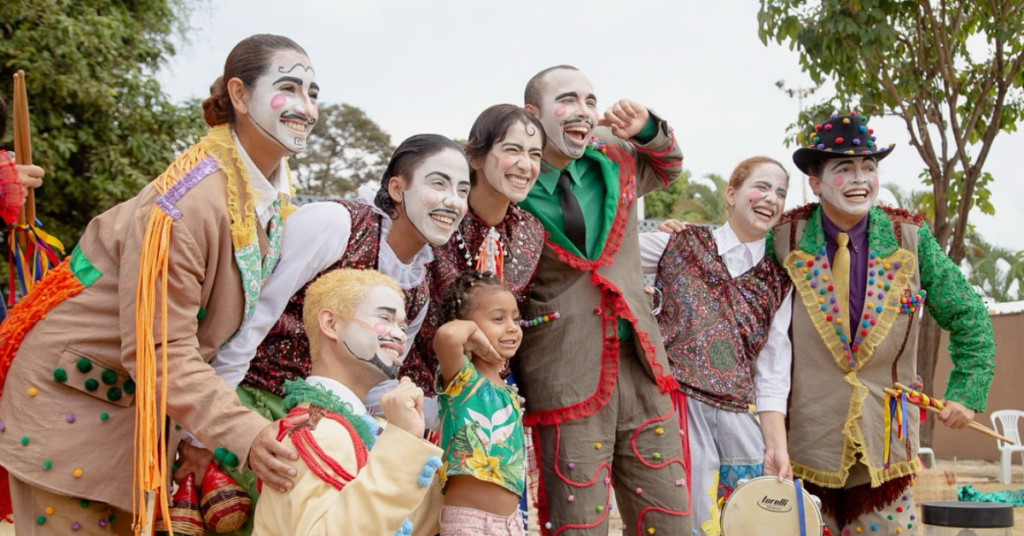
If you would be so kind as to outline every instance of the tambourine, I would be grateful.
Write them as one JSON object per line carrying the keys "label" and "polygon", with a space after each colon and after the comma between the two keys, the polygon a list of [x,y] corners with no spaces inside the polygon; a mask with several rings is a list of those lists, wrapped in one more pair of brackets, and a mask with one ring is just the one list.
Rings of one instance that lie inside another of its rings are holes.
{"label": "tambourine", "polygon": [[[823,520],[820,510],[820,499],[806,492],[801,493],[802,509],[797,501],[797,489],[792,481],[780,481],[774,476],[765,476],[747,480],[740,479],[722,508],[721,517],[722,536],[742,536],[754,534],[761,536],[822,536]],[[801,509],[804,519],[804,532],[800,531],[800,519]]]}

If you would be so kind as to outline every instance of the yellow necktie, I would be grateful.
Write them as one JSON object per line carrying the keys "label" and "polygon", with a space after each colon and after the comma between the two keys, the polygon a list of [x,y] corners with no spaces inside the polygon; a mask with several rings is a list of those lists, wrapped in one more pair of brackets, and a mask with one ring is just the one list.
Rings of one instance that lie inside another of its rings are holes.
{"label": "yellow necktie", "polygon": [[[837,247],[834,257],[832,269],[835,293],[839,310],[838,316],[841,318],[849,315],[849,277],[850,259],[848,247],[849,238],[848,234],[844,232],[839,232],[836,237]],[[844,331],[850,333],[852,319],[846,318]]]}

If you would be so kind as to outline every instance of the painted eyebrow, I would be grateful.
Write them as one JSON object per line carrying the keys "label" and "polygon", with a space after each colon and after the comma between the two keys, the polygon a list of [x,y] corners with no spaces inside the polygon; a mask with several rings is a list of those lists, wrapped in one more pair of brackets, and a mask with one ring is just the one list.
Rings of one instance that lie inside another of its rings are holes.
{"label": "painted eyebrow", "polygon": [[833,170],[840,166],[840,165],[847,164],[851,164],[852,166],[853,161],[849,159],[845,159],[847,160],[842,160],[833,165],[832,168]]}
{"label": "painted eyebrow", "polygon": [[318,91],[320,90],[320,88],[318,84],[316,82],[312,82],[310,85],[310,89],[314,89]]}
{"label": "painted eyebrow", "polygon": [[502,148],[511,147],[521,150],[523,149],[523,145],[513,142],[503,142],[502,144]]}
{"label": "painted eyebrow", "polygon": [[597,101],[597,100],[596,96],[592,93],[587,96],[587,99]]}
{"label": "painted eyebrow", "polygon": [[397,309],[395,308],[384,306],[380,306],[382,307],[378,307],[378,311],[383,311],[388,313],[392,315],[397,315]]}
{"label": "painted eyebrow", "polygon": [[297,77],[291,76],[283,76],[273,82],[274,85],[284,82],[291,82],[296,84],[300,86],[304,85],[303,80]]}
{"label": "painted eyebrow", "polygon": [[450,183],[452,182],[452,181],[451,177],[447,174],[440,171],[431,171],[425,175],[425,178],[435,175],[439,176],[444,179]]}
{"label": "painted eyebrow", "polygon": [[575,91],[571,91],[569,92],[565,92],[556,96],[555,99],[557,101],[562,99],[566,97],[578,97],[578,95]]}

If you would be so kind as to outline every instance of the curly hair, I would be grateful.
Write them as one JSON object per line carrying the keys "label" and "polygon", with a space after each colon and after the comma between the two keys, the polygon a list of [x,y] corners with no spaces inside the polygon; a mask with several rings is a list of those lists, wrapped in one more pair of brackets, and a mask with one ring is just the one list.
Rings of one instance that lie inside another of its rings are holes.
{"label": "curly hair", "polygon": [[458,319],[466,320],[471,315],[474,309],[474,299],[480,296],[482,291],[486,295],[508,290],[503,282],[491,272],[482,272],[471,270],[462,273],[449,285],[445,288],[440,309],[443,324]]}

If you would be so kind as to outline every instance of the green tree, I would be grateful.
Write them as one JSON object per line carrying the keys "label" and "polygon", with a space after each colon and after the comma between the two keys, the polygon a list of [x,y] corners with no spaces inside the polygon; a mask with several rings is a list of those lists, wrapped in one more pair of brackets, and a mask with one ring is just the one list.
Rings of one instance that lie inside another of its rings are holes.
{"label": "green tree", "polygon": [[[759,35],[764,44],[771,40],[799,51],[801,66],[817,84],[829,78],[835,85],[836,95],[828,108],[843,109],[852,103],[863,114],[896,116],[904,121],[912,146],[924,162],[923,181],[932,188],[934,203],[933,232],[954,263],[964,260],[969,211],[976,206],[985,214],[994,214],[987,185],[994,178],[982,170],[998,133],[1014,131],[1024,111],[1024,1],[890,0],[760,0]],[[918,370],[930,392],[939,348],[939,329],[927,314],[919,336]],[[797,122],[807,127],[821,115],[804,113]],[[922,444],[930,445],[933,419],[922,433]]]}
{"label": "green tree", "polygon": [[[103,1],[99,0],[4,0],[0,5],[0,89],[10,101],[14,71],[25,70],[30,113],[34,162],[46,170],[44,185],[37,194],[37,214],[47,230],[62,240],[69,252],[92,217],[135,194],[141,187],[161,173],[178,152],[203,132],[198,102],[181,107],[170,102],[154,76],[157,70],[174,52],[170,37],[185,33],[190,7],[188,0]],[[2,145],[10,147],[10,133]]]}
{"label": "green tree", "polygon": [[699,223],[723,224],[727,218],[725,196],[725,190],[728,186],[727,181],[717,174],[706,175],[703,180],[697,181],[693,180],[689,171],[683,170],[678,179],[670,184],[667,188],[653,192],[644,197],[645,203],[645,217],[649,219],[666,219],[671,218],[683,221]]}
{"label": "green tree", "polygon": [[968,235],[968,244],[965,262],[968,266],[968,281],[982,294],[998,302],[1016,301],[1021,295],[1022,290],[1020,285],[1024,282],[1024,252],[1011,250],[990,244],[975,231]]}
{"label": "green tree", "polygon": [[295,187],[299,193],[320,196],[343,197],[352,192],[361,184],[369,180],[379,180],[394,149],[389,136],[359,108],[345,104],[328,104],[320,106],[320,119],[308,137],[306,151],[293,159],[296,168]]}
{"label": "green tree", "polygon": [[908,211],[920,214],[931,223],[934,219],[934,202],[933,193],[921,190],[912,190],[908,192],[895,183],[889,182],[882,185],[882,187],[890,191],[896,199],[899,207]]}

